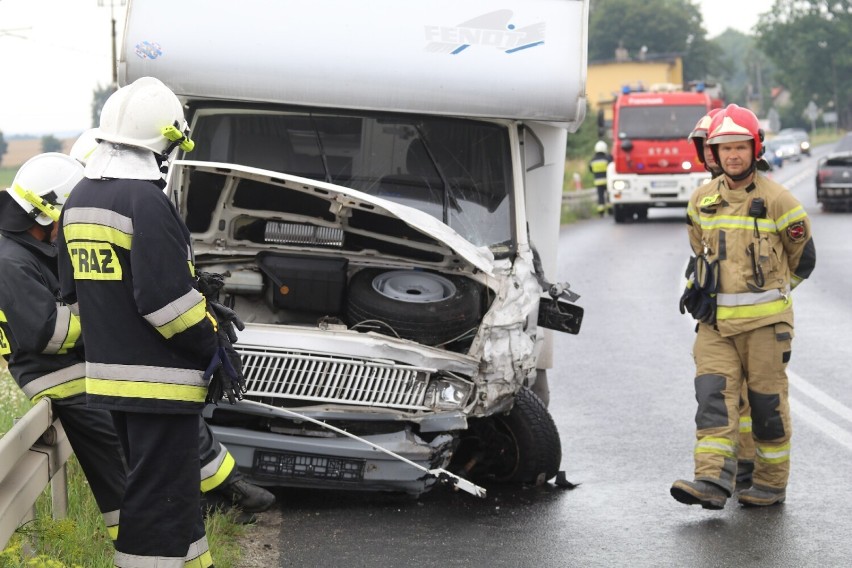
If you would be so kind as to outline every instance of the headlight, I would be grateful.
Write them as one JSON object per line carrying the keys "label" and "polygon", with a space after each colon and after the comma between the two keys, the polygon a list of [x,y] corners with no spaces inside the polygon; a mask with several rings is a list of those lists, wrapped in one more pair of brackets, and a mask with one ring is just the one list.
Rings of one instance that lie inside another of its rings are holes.
{"label": "headlight", "polygon": [[692,163],[689,161],[683,161],[681,165],[682,169],[688,171],[692,169]]}
{"label": "headlight", "polygon": [[612,186],[613,190],[620,191],[624,190],[629,189],[629,182],[628,182],[624,180],[614,180]]}
{"label": "headlight", "polygon": [[424,400],[424,404],[438,410],[452,410],[460,408],[466,403],[471,391],[472,385],[459,380],[447,378],[439,378],[431,381],[426,389]]}
{"label": "headlight", "polygon": [[808,142],[802,142],[801,144],[801,148],[803,151],[807,151],[808,150],[810,146]]}

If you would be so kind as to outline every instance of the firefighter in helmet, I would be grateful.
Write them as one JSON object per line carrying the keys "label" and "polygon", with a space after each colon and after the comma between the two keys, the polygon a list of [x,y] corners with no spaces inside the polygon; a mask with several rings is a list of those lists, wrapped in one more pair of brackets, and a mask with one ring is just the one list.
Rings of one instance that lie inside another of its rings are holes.
{"label": "firefighter in helmet", "polygon": [[[745,381],[740,399],[740,411],[739,442],[737,450],[737,488],[744,488],[751,484],[754,462],[755,450],[752,435],[752,422]],[[710,146],[705,143],[712,120],[723,109],[717,108],[711,110],[699,120],[688,138],[695,146],[697,158],[714,179],[724,174],[716,162]]]}
{"label": "firefighter in helmet", "polygon": [[59,282],[56,265],[56,250],[52,243],[61,206],[83,175],[83,167],[67,155],[56,153],[44,153],[31,158],[18,169],[11,188],[0,192],[0,353],[6,359],[11,376],[34,403],[45,397],[51,400],[54,413],[59,418],[91,489],[112,539],[117,537],[119,511],[125,484],[125,469],[119,442],[108,411],[87,408],[85,402],[85,364],[81,351],[80,321],[75,307],[59,301]]}
{"label": "firefighter in helmet", "polygon": [[697,402],[694,480],[678,480],[671,486],[671,495],[680,502],[720,510],[735,492],[740,399],[744,381],[753,419],[752,431],[756,452],[752,486],[737,493],[738,502],[745,506],[766,506],[784,502],[790,467],[791,430],[786,365],[790,358],[793,335],[792,290],[812,273],[816,257],[810,221],[802,205],[787,189],[755,171],[762,152],[762,138],[756,116],[747,109],[731,104],[712,119],[707,142],[723,175],[695,190],[689,201],[687,212],[689,240],[694,253],[687,287],[680,301],[681,311],[688,311],[698,322],[693,354],[696,366],[695,387]]}
{"label": "firefighter in helmet", "polygon": [[593,175],[593,181],[597,194],[597,213],[602,217],[609,211],[610,205],[607,199],[607,168],[609,163],[612,162],[612,157],[608,152],[607,144],[604,140],[599,140],[594,147],[595,152],[588,164],[588,169]]}
{"label": "firefighter in helmet", "polygon": [[[207,508],[228,508],[235,505],[240,511],[237,519],[246,522],[254,520],[253,513],[261,512],[271,507],[275,501],[274,495],[265,489],[246,481],[237,469],[235,460],[225,446],[218,440],[205,420],[199,416],[199,449],[200,453],[202,504]],[[89,158],[98,147],[100,141],[96,137],[97,128],[84,131],[70,148],[69,155],[85,166]]]}
{"label": "firefighter in helmet", "polygon": [[88,158],[83,178],[63,207],[57,244],[62,298],[78,303],[86,349],[86,395],[89,406],[110,411],[129,466],[114,560],[114,566],[213,566],[200,506],[199,415],[206,401],[218,402],[225,394],[231,402],[241,397],[244,384],[239,357],[228,340],[240,323],[210,303],[198,289],[189,232],[163,190],[162,170],[178,146],[188,152],[194,147],[180,102],[173,92],[156,78],[143,77],[113,93],[105,102],[95,138],[102,141]]}

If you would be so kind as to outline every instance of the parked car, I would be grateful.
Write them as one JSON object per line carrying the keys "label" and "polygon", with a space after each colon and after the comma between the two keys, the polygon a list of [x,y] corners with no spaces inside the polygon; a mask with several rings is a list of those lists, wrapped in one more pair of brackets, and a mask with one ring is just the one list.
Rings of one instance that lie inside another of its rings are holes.
{"label": "parked car", "polygon": [[811,156],[809,135],[804,129],[798,128],[790,128],[788,129],[783,129],[777,133],[777,137],[791,137],[798,142],[800,149],[800,153],[807,156]]}
{"label": "parked car", "polygon": [[821,159],[818,164],[816,178],[816,192],[817,200],[825,211],[852,211],[852,150],[839,152],[834,152]]}

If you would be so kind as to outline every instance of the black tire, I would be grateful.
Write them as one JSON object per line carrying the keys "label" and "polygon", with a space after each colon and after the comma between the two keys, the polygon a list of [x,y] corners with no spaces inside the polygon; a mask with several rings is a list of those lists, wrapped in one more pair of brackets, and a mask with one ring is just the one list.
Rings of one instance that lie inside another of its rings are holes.
{"label": "black tire", "polygon": [[549,408],[550,392],[547,371],[546,369],[537,369],[537,374],[535,383],[531,387],[532,392],[535,393],[542,402],[546,408]]}
{"label": "black tire", "polygon": [[619,204],[615,204],[613,207],[613,215],[615,223],[625,223],[627,219],[627,206]]}
{"label": "black tire", "polygon": [[378,276],[392,272],[384,269],[363,269],[353,275],[349,282],[346,315],[347,324],[351,327],[373,320],[384,324],[375,327],[375,331],[389,335],[397,333],[400,337],[428,345],[440,345],[455,339],[478,327],[482,314],[481,288],[477,283],[465,277],[438,275],[427,272],[407,271],[414,275],[419,275],[427,279],[445,279],[453,285],[443,297],[430,301],[408,301],[382,293],[373,285]]}
{"label": "black tire", "polygon": [[514,484],[540,485],[556,476],[562,459],[561,442],[555,423],[541,400],[530,389],[523,387],[517,394],[513,408],[509,413],[472,421],[469,430],[462,435],[458,449],[452,459],[451,468],[475,481]]}

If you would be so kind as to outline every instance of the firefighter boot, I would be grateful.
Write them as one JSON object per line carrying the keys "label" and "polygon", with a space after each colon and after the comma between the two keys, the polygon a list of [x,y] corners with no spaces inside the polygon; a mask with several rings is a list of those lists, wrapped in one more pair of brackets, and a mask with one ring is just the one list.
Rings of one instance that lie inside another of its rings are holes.
{"label": "firefighter boot", "polygon": [[673,498],[680,502],[688,505],[699,504],[706,509],[715,510],[719,510],[724,508],[728,495],[722,488],[710,482],[704,481],[695,481],[677,480],[671,487],[670,492]]}
{"label": "firefighter boot", "polygon": [[785,489],[780,489],[772,488],[760,485],[755,485],[750,488],[739,492],[737,496],[739,503],[745,507],[762,506],[769,506],[785,502],[786,494]]}
{"label": "firefighter boot", "polygon": [[239,478],[222,488],[222,492],[229,497],[232,505],[239,508],[244,512],[249,513],[257,513],[265,511],[271,507],[275,502],[275,496],[267,490],[259,486],[250,483],[241,478]]}

